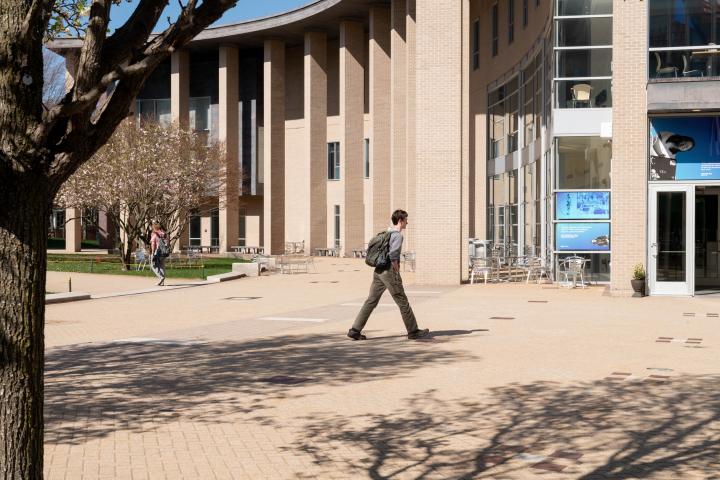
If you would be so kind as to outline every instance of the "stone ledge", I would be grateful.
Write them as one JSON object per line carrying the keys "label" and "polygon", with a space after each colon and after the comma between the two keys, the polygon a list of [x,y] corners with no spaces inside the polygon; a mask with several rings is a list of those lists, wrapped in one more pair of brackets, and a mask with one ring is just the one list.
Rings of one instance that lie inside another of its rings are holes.
{"label": "stone ledge", "polygon": [[248,276],[244,273],[233,272],[223,273],[224,274],[212,275],[207,277],[207,283],[219,283],[227,281],[239,279]]}
{"label": "stone ledge", "polygon": [[91,295],[87,293],[81,292],[68,292],[64,293],[47,294],[45,298],[45,303],[48,304],[64,303],[91,299]]}
{"label": "stone ledge", "polygon": [[261,265],[258,263],[232,263],[232,273],[239,273],[244,274],[249,277],[254,277],[260,275]]}

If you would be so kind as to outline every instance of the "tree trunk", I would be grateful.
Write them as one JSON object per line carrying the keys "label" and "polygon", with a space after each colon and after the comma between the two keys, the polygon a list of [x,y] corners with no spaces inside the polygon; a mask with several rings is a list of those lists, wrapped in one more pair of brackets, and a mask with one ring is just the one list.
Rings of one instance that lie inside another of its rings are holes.
{"label": "tree trunk", "polygon": [[0,190],[0,205],[12,207],[0,209],[0,326],[0,479],[41,479],[43,474],[43,412],[44,324],[46,269],[46,244],[51,195],[45,178],[27,173],[13,175],[13,179],[2,184]]}

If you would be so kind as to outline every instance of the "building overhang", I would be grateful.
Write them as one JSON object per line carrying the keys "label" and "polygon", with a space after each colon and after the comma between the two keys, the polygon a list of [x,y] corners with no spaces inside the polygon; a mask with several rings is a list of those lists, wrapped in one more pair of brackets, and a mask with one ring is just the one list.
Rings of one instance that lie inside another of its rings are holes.
{"label": "building overhang", "polygon": [[[196,49],[209,49],[225,44],[232,44],[242,48],[252,48],[261,47],[266,39],[271,38],[281,39],[289,45],[302,45],[306,31],[325,31],[330,39],[339,35],[339,22],[343,20],[355,20],[367,23],[369,9],[374,6],[390,6],[390,0],[319,0],[302,7],[283,13],[233,24],[206,28],[189,43],[188,47]],[[61,54],[82,48],[82,38],[60,38],[47,43],[47,47],[53,51]]]}

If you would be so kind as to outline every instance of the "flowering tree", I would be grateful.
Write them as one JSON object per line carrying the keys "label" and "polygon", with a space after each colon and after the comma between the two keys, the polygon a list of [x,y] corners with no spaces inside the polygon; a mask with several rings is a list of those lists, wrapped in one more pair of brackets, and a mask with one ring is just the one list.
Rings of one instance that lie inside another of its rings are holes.
{"label": "flowering tree", "polygon": [[170,246],[174,245],[186,227],[189,219],[187,212],[200,207],[204,197],[217,195],[219,164],[222,153],[221,145],[207,146],[203,138],[176,126],[164,126],[152,121],[143,121],[139,127],[130,121],[125,121],[109,141],[62,186],[55,203],[65,207],[100,208],[121,231],[121,254],[125,269],[131,264],[133,250],[139,239],[149,244],[152,220],[159,221],[169,236]]}
{"label": "flowering tree", "polygon": [[[183,46],[235,4],[237,0],[185,0],[175,21],[157,35],[150,35],[169,0],[136,0],[133,12],[124,24],[112,32],[108,29],[112,7],[122,0],[1,0],[0,5],[0,206],[0,374],[0,478],[32,480],[43,477],[43,401],[45,288],[47,257],[46,241],[51,204],[62,184],[103,146],[126,116],[130,106],[153,70],[175,50]],[[67,31],[69,26],[83,33],[74,82],[59,102],[51,106],[43,106],[43,42],[50,36]],[[114,89],[103,102],[98,101],[112,84]]]}

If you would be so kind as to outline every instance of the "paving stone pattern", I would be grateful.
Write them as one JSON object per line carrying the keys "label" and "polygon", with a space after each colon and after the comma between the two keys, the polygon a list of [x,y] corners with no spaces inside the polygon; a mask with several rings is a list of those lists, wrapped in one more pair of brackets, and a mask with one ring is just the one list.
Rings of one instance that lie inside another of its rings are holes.
{"label": "paving stone pattern", "polygon": [[[428,342],[407,341],[399,313],[386,296],[367,324],[368,341],[353,342],[344,337],[371,284],[370,269],[337,268],[320,260],[317,274],[264,276],[209,286],[47,306],[46,422],[45,474],[47,479],[538,479],[711,479],[720,477],[720,382],[716,349],[720,336],[716,318],[683,313],[714,311],[717,299],[623,298],[603,296],[603,289],[545,289],[537,285],[470,285],[454,288],[412,286],[412,274],[403,276],[420,326],[430,328],[435,334]],[[322,318],[324,322],[262,321],[265,317]],[[705,348],[678,348],[650,340],[663,338],[682,346],[692,339]]]}

